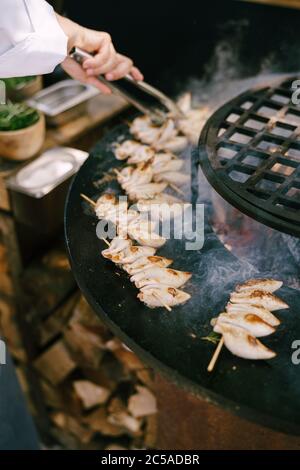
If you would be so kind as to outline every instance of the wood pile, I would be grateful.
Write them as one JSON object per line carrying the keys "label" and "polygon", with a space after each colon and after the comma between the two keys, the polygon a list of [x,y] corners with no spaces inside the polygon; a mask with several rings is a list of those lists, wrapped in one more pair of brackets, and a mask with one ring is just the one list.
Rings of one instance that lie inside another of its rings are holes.
{"label": "wood pile", "polygon": [[[156,432],[156,401],[153,391],[152,372],[142,364],[139,359],[104,327],[83,298],[76,293],[67,303],[71,304],[76,298],[75,305],[69,318],[62,327],[54,316],[48,319],[40,325],[40,340],[45,349],[34,362],[34,367],[38,373],[43,399],[48,411],[51,423],[51,436],[65,448],[87,449],[112,448],[150,448],[155,446]],[[54,326],[60,327],[60,334],[55,341],[48,340],[45,348],[45,339]]]}
{"label": "wood pile", "polygon": [[[19,381],[28,399],[29,406],[37,425],[43,442],[47,445],[70,449],[113,449],[150,448],[155,446],[156,432],[156,401],[153,392],[153,373],[104,326],[79,293],[72,275],[63,244],[61,240],[43,255],[36,258],[22,271],[11,272],[10,265],[17,269],[19,265],[9,237],[10,248],[7,252],[4,240],[11,227],[2,223],[3,230],[0,234],[0,278],[8,281],[0,285],[0,336],[4,337],[16,364]],[[15,257],[12,264],[8,262],[8,252]],[[15,276],[19,278],[19,282],[15,282]]]}

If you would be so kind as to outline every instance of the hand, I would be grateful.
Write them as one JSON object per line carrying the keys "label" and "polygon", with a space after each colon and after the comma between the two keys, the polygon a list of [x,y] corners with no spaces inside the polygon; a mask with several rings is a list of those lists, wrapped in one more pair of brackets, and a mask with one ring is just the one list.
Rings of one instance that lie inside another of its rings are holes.
{"label": "hand", "polygon": [[81,66],[72,59],[68,57],[61,64],[64,70],[72,77],[82,82],[93,85],[103,92],[107,94],[111,93],[110,89],[96,79],[96,75],[104,75],[107,80],[117,80],[129,74],[136,80],[143,80],[143,76],[139,70],[134,66],[131,59],[116,52],[109,34],[84,28],[74,23],[67,19],[58,15],[58,20],[69,38],[68,48],[70,49],[75,46],[79,47],[88,52],[93,53],[93,57],[84,61],[83,66]]}

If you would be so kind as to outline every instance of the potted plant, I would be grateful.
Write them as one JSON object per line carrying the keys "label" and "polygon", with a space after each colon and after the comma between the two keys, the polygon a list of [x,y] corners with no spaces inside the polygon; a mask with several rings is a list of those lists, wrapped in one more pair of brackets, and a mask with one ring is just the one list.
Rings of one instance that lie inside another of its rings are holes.
{"label": "potted plant", "polygon": [[15,160],[24,160],[33,157],[40,149],[44,141],[45,135],[45,120],[43,115],[34,109],[23,103],[14,103],[8,102],[8,104],[0,105],[0,156]]}
{"label": "potted plant", "polygon": [[13,101],[23,101],[29,98],[42,89],[42,76],[26,76],[24,77],[16,77],[1,79],[5,84],[6,88],[6,94],[9,99]]}

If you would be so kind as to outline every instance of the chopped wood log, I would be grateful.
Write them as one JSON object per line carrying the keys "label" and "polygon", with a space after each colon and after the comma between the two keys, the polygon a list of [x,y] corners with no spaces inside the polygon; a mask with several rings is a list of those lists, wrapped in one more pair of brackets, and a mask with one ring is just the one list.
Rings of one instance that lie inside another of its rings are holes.
{"label": "chopped wood log", "polygon": [[114,397],[110,402],[108,408],[108,421],[112,424],[114,424],[124,428],[131,434],[138,435],[142,424],[142,421],[131,416],[128,412],[124,402],[118,397]]}
{"label": "chopped wood log", "polygon": [[117,437],[123,435],[125,432],[123,428],[117,425],[113,424],[108,421],[108,416],[104,407],[100,407],[83,418],[83,422],[88,425],[90,429],[94,431],[102,434],[106,436]]}
{"label": "chopped wood log", "polygon": [[151,415],[157,413],[157,408],[156,399],[154,395],[145,387],[138,385],[136,387],[137,393],[133,395],[129,398],[128,407],[129,412],[131,413],[133,417],[137,418],[146,416]]}
{"label": "chopped wood log", "polygon": [[65,340],[69,347],[76,362],[80,365],[92,368],[98,369],[102,360],[103,354],[103,342],[101,338],[95,333],[89,330],[84,326],[79,323],[71,322],[67,330],[65,331],[64,336]]}
{"label": "chopped wood log", "polygon": [[105,403],[108,399],[110,395],[110,390],[104,387],[102,387],[91,382],[86,380],[79,380],[72,383],[76,394],[81,401],[84,409],[89,409],[97,405],[101,405]]}
{"label": "chopped wood log", "polygon": [[[22,298],[24,316],[28,323],[33,322],[38,323],[41,319],[46,317],[50,314],[74,292],[76,285],[72,274],[69,268],[65,269],[52,267],[45,264],[45,260],[35,259],[25,270],[21,278],[21,283],[24,293],[23,300]],[[66,259],[65,247],[58,245],[53,248],[49,254],[48,261],[52,255],[57,257],[59,252],[62,259]]]}
{"label": "chopped wood log", "polygon": [[81,443],[86,443],[90,442],[94,434],[93,430],[89,429],[85,426],[81,424],[73,417],[64,413],[60,412],[56,412],[51,415],[51,419],[54,424],[60,428],[69,432],[79,439]]}
{"label": "chopped wood log", "polygon": [[95,332],[94,328],[97,328],[98,334],[107,340],[110,339],[111,335],[92,309],[91,308],[83,296],[81,296],[78,303],[76,304],[71,322],[72,323],[79,323],[87,327],[91,327]]}
{"label": "chopped wood log", "polygon": [[145,385],[151,390],[154,390],[154,374],[152,369],[148,368],[143,368],[145,369],[137,370],[135,371],[136,375],[141,382]]}
{"label": "chopped wood log", "polygon": [[124,411],[120,411],[120,412],[113,414],[109,415],[108,418],[108,422],[114,425],[116,425],[122,427],[130,433],[128,434],[132,434],[136,436],[141,434],[140,429],[141,429],[142,421],[136,418],[135,418],[128,413]]}
{"label": "chopped wood log", "polygon": [[140,360],[133,352],[126,350],[122,347],[118,349],[113,351],[114,356],[127,368],[132,371],[134,371],[140,369],[144,369],[145,367],[143,363]]}
{"label": "chopped wood log", "polygon": [[71,295],[64,304],[60,307],[44,321],[40,322],[37,327],[37,339],[39,346],[44,346],[51,341],[57,336],[60,335],[63,330],[67,325],[67,323],[71,316],[75,305],[78,300],[78,293]]}
{"label": "chopped wood log", "polygon": [[77,365],[73,360],[67,348],[62,340],[58,341],[45,352],[34,361],[34,366],[37,371],[52,384],[56,385],[62,382],[77,366]]}
{"label": "chopped wood log", "polygon": [[128,450],[128,449],[120,445],[113,443],[111,444],[107,446],[106,446],[104,450],[109,451],[119,450],[120,451],[124,451]]}
{"label": "chopped wood log", "polygon": [[64,408],[64,402],[62,394],[58,388],[56,387],[51,386],[48,382],[44,380],[40,380],[39,384],[43,397],[44,403],[48,406],[54,409],[60,409]]}

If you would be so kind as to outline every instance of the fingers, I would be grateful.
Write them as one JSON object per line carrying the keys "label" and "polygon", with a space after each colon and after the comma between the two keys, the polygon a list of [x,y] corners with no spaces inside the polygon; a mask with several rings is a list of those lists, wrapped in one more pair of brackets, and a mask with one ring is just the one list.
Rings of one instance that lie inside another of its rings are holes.
{"label": "fingers", "polygon": [[130,72],[131,75],[135,80],[140,81],[144,80],[144,76],[143,75],[138,68],[134,66],[134,68],[133,66]]}
{"label": "fingers", "polygon": [[129,73],[132,68],[133,64],[133,62],[129,58],[124,56],[120,54],[118,54],[116,66],[109,71],[106,75],[106,79],[109,80],[117,80],[123,77]]}
{"label": "fingers", "polygon": [[[83,68],[87,70],[88,69],[94,69],[99,68],[109,60],[111,59],[111,54],[116,54],[112,45],[111,37],[108,33],[89,30],[87,40],[86,50],[91,50],[90,47],[89,41],[90,39],[93,51],[96,51],[96,54],[92,57],[84,61]],[[92,36],[91,38],[88,36]]]}
{"label": "fingers", "polygon": [[139,70],[135,67],[134,68],[132,60],[127,57],[117,53],[118,59],[116,66],[106,74],[105,78],[108,80],[112,81],[113,80],[117,80],[123,77],[128,74],[131,74],[134,79],[137,80],[143,80],[143,76]]}

